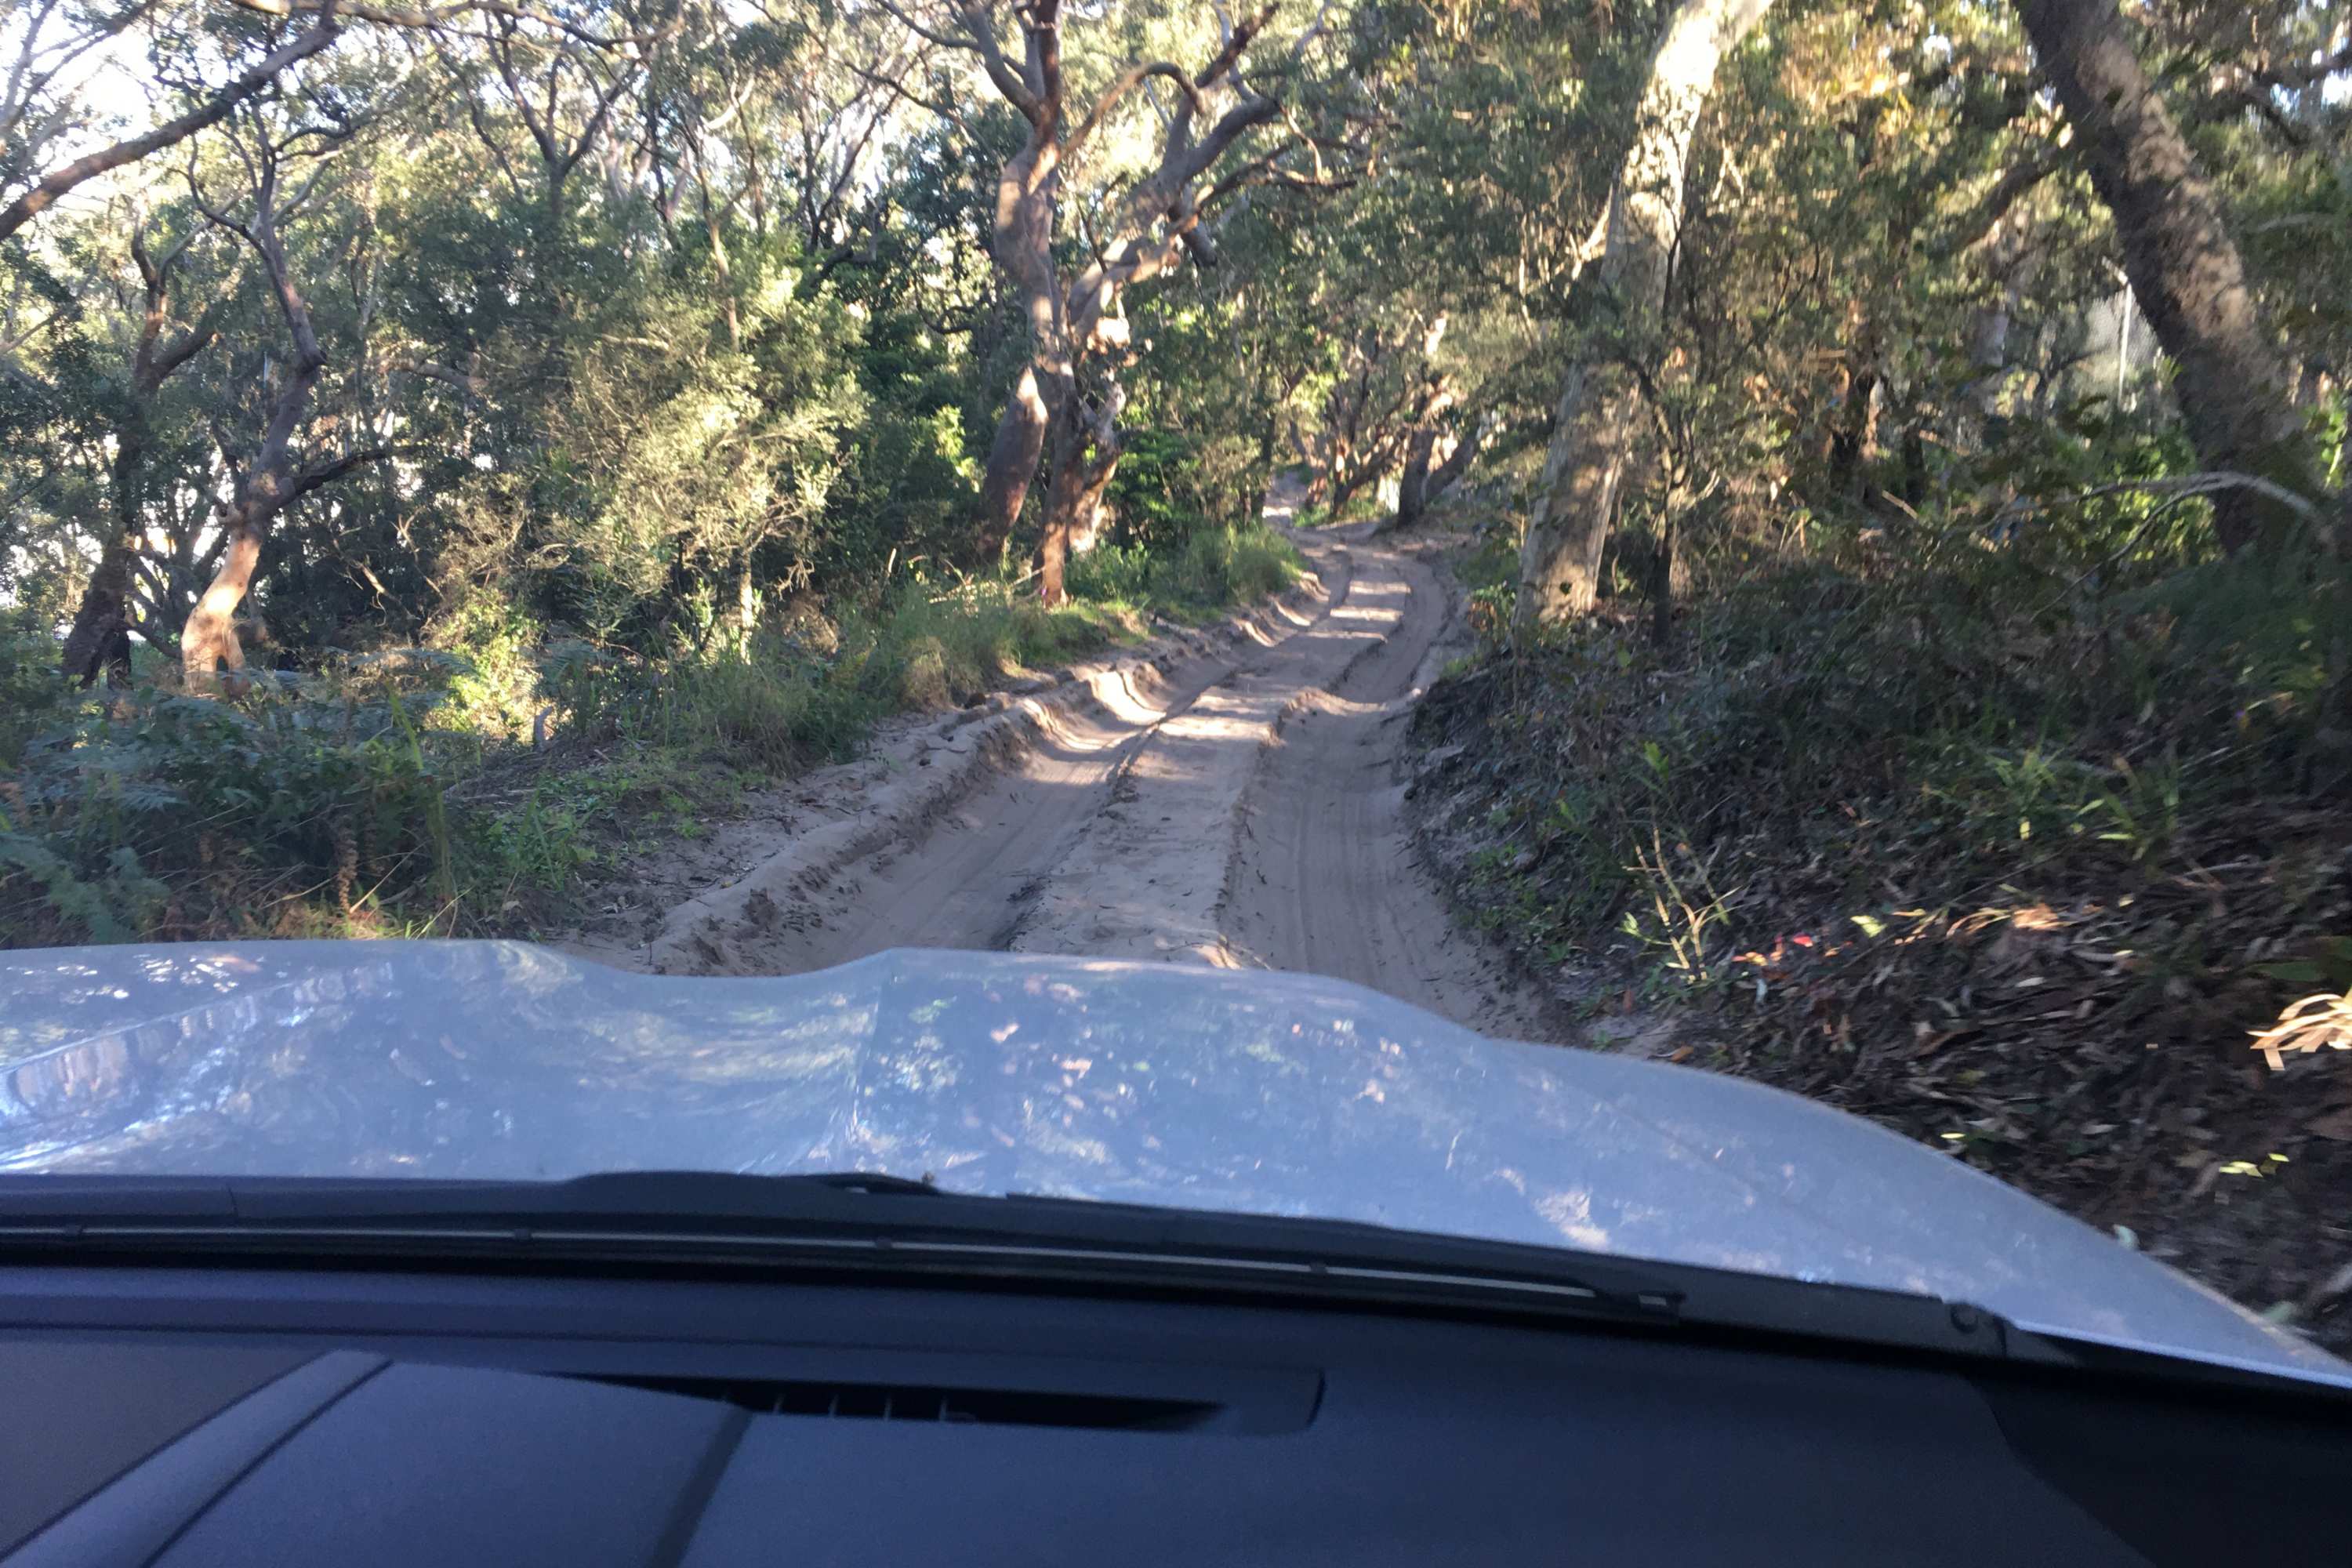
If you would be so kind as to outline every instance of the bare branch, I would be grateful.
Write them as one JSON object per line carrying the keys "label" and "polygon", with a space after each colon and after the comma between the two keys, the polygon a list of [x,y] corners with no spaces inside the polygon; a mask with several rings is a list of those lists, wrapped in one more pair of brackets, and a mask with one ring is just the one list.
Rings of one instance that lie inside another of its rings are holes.
{"label": "bare branch", "polygon": [[2308,499],[2272,480],[2258,476],[2225,470],[2215,470],[2167,479],[2121,481],[2093,488],[2051,500],[2036,510],[2072,505],[2105,496],[2122,493],[2144,493],[2178,498],[2202,496],[2240,489],[2251,491],[2291,510],[2308,522],[2321,520],[2320,507]]}
{"label": "bare branch", "polygon": [[599,35],[555,13],[509,0],[456,0],[446,5],[420,7],[389,6],[366,3],[349,5],[337,0],[230,0],[243,9],[277,17],[336,11],[350,19],[401,28],[437,30],[460,18],[477,14],[547,26],[600,50],[646,42],[665,35],[673,23],[646,34]]}
{"label": "bare branch", "polygon": [[1124,98],[1145,80],[1161,77],[1175,83],[1197,114],[1203,108],[1198,89],[1182,68],[1170,62],[1156,61],[1129,68],[1108,86],[1066,143],[1065,155],[1073,155]]}
{"label": "bare branch", "polygon": [[136,137],[121,141],[50,172],[0,214],[0,239],[5,239],[63,195],[89,179],[139,160],[215,124],[265,89],[283,69],[331,46],[341,31],[336,14],[338,0],[320,0],[318,22],[307,32],[265,57],[203,106]]}
{"label": "bare branch", "polygon": [[1270,4],[1230,29],[1220,51],[1194,79],[1195,85],[1202,89],[1210,88],[1236,67],[1242,55],[1273,16],[1276,7]]}
{"label": "bare branch", "polygon": [[2038,149],[2010,167],[1962,216],[1956,220],[1937,249],[1947,258],[1969,251],[1984,241],[2021,198],[2054,173],[2059,166],[2058,157],[2048,149]]}
{"label": "bare branch", "polygon": [[[925,26],[890,0],[877,0],[883,9],[915,35],[935,45],[976,53],[982,52],[981,45],[971,37],[960,37]],[[971,13],[958,11],[958,19],[969,27]]]}
{"label": "bare branch", "polygon": [[304,496],[341,478],[354,469],[421,449],[414,447],[388,447],[367,449],[310,464],[289,479],[274,510],[281,510]]}
{"label": "bare branch", "polygon": [[1042,88],[1034,88],[1006,58],[996,37],[991,5],[958,7],[956,16],[970,41],[952,45],[977,52],[990,79],[1008,102],[1034,123],[1045,109]]}

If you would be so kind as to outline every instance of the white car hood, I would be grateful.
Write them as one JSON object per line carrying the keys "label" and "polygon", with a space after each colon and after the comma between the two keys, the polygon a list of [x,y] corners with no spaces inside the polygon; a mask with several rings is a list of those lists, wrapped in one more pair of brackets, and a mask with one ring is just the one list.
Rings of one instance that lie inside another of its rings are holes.
{"label": "white car hood", "polygon": [[1354,1221],[1916,1292],[1984,1306],[2027,1328],[2352,1385],[2352,1369],[2100,1234],[1963,1164],[1846,1114],[1738,1079],[1588,1051],[1487,1040],[1364,988],[1303,975],[966,952],[898,951],[805,976],[751,980],[638,976],[519,942],[318,942],[56,949],[0,954],[0,1170],[165,1174],[543,1179],[633,1168],[799,1173],[873,1168],[982,1194],[1013,1191]]}

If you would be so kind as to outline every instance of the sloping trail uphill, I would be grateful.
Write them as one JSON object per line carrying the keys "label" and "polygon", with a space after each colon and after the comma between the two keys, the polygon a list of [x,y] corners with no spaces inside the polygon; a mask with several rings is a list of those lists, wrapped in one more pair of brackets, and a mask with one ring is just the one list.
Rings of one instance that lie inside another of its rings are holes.
{"label": "sloping trail uphill", "polygon": [[1209,633],[1167,640],[1144,652],[1066,671],[962,714],[902,727],[866,759],[801,780],[792,819],[749,824],[725,852],[735,871],[668,910],[649,942],[630,952],[585,943],[593,957],[676,973],[786,973],[824,967],[896,946],[971,948],[1302,970],[1362,984],[1492,1035],[1544,1040],[1570,1037],[1552,1004],[1517,983],[1485,942],[1457,928],[1411,847],[1402,813],[1403,717],[1457,635],[1445,581],[1414,555],[1352,536],[1296,532],[1312,574],[1283,600]]}

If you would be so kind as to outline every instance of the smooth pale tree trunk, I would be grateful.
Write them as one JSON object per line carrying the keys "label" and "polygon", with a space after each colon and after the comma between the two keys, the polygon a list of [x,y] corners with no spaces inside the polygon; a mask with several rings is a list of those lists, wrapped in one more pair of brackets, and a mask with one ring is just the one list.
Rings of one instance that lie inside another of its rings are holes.
{"label": "smooth pale tree trunk", "polygon": [[241,671],[245,660],[236,628],[236,614],[250,592],[269,524],[302,488],[293,470],[290,439],[306,416],[325,359],[310,330],[308,315],[296,296],[298,356],[275,402],[262,444],[220,521],[227,542],[214,576],[186,620],[180,640],[184,682],[190,690],[208,690],[219,670]]}
{"label": "smooth pale tree trunk", "polygon": [[236,612],[249,592],[259,561],[264,534],[261,525],[241,521],[234,525],[215,574],[187,619],[182,636],[183,678],[190,690],[208,690],[221,671],[239,672],[244,665],[242,647],[235,629]]}
{"label": "smooth pale tree trunk", "polygon": [[1020,298],[1030,337],[1032,356],[1010,395],[992,440],[983,478],[981,510],[972,546],[975,564],[985,567],[996,562],[1014,528],[1071,380],[1073,367],[1059,311],[1051,248],[1060,154],[1054,142],[1058,118],[1034,131],[1030,143],[1004,166],[999,179],[992,246],[994,259]]}
{"label": "smooth pale tree trunk", "polygon": [[291,275],[277,226],[278,149],[262,142],[250,223],[237,225],[205,207],[208,218],[240,233],[257,257],[296,352],[272,403],[259,447],[236,481],[219,521],[226,544],[215,574],[187,618],[181,637],[183,678],[189,690],[209,690],[221,669],[241,670],[244,660],[236,628],[236,613],[250,592],[268,530],[278,512],[300,494],[362,459],[357,457],[297,472],[293,439],[308,418],[313,395],[326,362],[306,303]]}
{"label": "smooth pale tree trunk", "polygon": [[[2284,367],[2263,331],[2239,252],[2225,226],[2215,194],[2137,57],[2114,0],[2019,0],[2019,11],[2040,61],[2066,114],[2093,185],[2112,213],[2135,298],[2178,372],[2175,384],[2191,440],[2203,468],[2252,473],[2308,496],[2319,490],[2313,454],[2288,396]],[[2215,529],[2224,549],[2234,553],[2267,536],[2283,536],[2294,514],[2275,501],[2242,489],[2214,497]]]}
{"label": "smooth pale tree trunk", "polygon": [[1548,456],[1524,543],[1516,617],[1522,631],[1586,615],[1596,602],[1601,556],[1641,405],[1640,383],[1626,355],[1643,352],[1662,321],[1692,141],[1720,61],[1762,17],[1770,0],[1682,0],[1667,22],[1640,106],[1636,132],[1612,192],[1598,284],[1615,301],[1617,346],[1599,345],[1582,352],[1566,374]]}
{"label": "smooth pale tree trunk", "polygon": [[[999,173],[990,248],[1028,320],[1032,355],[1008,401],[991,445],[972,552],[982,562],[1003,553],[1051,436],[1055,443],[1042,578],[1049,600],[1059,595],[1060,563],[1097,460],[1085,456],[1091,436],[1065,451],[1060,432],[1090,427],[1096,416],[1083,409],[1063,414],[1107,353],[1123,363],[1126,331],[1117,307],[1123,289],[1170,270],[1186,255],[1210,259],[1214,252],[1199,227],[1202,205],[1243,187],[1241,175],[1203,194],[1197,184],[1244,136],[1279,115],[1280,102],[1250,90],[1238,70],[1242,56],[1273,15],[1273,7],[1225,21],[1222,47],[1197,73],[1163,60],[1135,63],[1115,76],[1081,115],[1066,103],[1062,61],[1062,0],[1029,0],[1010,9],[1022,38],[1017,64],[996,34],[999,6],[960,3],[949,7],[959,36],[951,38],[915,26],[925,38],[974,54],[1001,96],[1029,122],[1030,135]],[[1065,283],[1054,256],[1054,237],[1061,171],[1133,91],[1162,81],[1174,83],[1156,167],[1128,184],[1113,215],[1098,215],[1091,258]],[[1202,94],[1229,86],[1236,101],[1202,132],[1195,118],[1207,108]]]}

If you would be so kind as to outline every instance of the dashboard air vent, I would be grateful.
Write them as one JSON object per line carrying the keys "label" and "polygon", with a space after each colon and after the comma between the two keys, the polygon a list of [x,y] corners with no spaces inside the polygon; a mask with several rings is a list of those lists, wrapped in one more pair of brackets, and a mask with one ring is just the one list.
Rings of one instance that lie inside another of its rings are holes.
{"label": "dashboard air vent", "polygon": [[1110,1430],[1178,1431],[1197,1429],[1213,1423],[1224,1407],[1213,1402],[1027,1390],[947,1388],[845,1383],[678,1377],[604,1376],[594,1381],[735,1405],[759,1414],[929,1423],[1002,1425]]}

